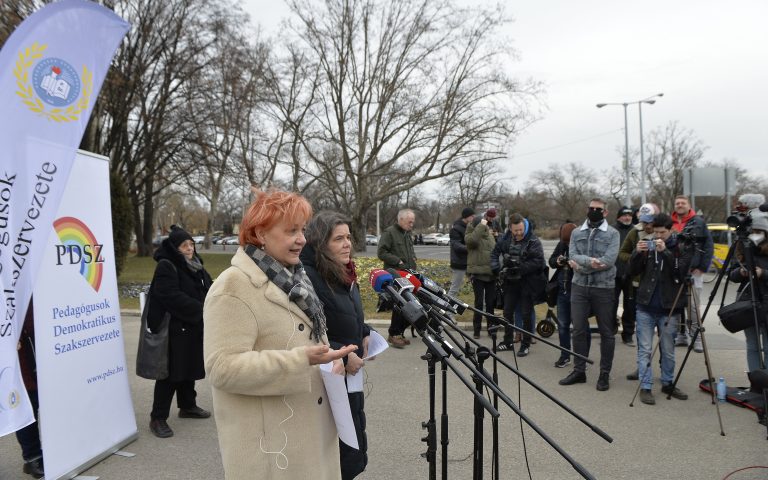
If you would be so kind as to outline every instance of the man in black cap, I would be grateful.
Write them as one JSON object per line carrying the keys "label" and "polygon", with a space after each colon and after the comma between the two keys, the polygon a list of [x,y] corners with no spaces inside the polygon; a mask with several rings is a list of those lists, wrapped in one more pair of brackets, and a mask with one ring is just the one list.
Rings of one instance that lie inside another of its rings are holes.
{"label": "man in black cap", "polygon": [[[617,316],[620,296],[623,294],[623,311],[621,319],[622,329],[621,337],[624,344],[629,345],[633,345],[633,335],[635,331],[635,315],[634,292],[631,279],[627,274],[627,263],[618,256],[615,263],[616,268],[615,289],[614,299],[615,303],[614,310],[614,316],[618,325],[619,320]],[[632,207],[624,206],[618,210],[616,223],[612,226],[619,232],[620,238],[620,245],[622,245],[627,235],[634,227],[632,223],[633,215]]]}
{"label": "man in black cap", "polygon": [[474,220],[475,211],[469,207],[465,207],[461,213],[461,217],[454,222],[449,233],[450,255],[450,265],[452,272],[452,277],[451,286],[448,293],[453,296],[457,297],[462,286],[466,275],[467,265],[467,249],[465,241],[465,236],[467,225]]}

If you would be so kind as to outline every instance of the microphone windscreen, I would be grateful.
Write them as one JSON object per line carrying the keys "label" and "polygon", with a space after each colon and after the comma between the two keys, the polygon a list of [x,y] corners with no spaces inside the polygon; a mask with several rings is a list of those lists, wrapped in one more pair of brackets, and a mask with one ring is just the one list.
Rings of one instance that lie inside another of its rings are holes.
{"label": "microphone windscreen", "polygon": [[400,270],[398,273],[401,277],[407,280],[412,284],[414,288],[414,292],[418,292],[422,285],[421,281],[413,274],[409,272]]}
{"label": "microphone windscreen", "polygon": [[383,287],[387,284],[393,282],[393,276],[385,270],[378,269],[372,270],[369,276],[370,283],[375,292],[380,293],[383,291]]}

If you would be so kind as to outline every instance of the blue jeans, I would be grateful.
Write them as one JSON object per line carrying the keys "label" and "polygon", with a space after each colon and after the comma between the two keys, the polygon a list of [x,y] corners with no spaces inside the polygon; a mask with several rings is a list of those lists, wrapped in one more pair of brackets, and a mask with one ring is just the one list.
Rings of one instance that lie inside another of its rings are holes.
{"label": "blue jeans", "polygon": [[[589,323],[588,319],[591,314],[596,317],[599,332],[601,337],[600,348],[600,373],[609,374],[612,367],[615,345],[614,329],[615,325],[615,318],[613,314],[614,298],[613,288],[586,287],[572,284],[571,289],[571,319],[573,323],[573,351],[581,355],[588,356],[591,344]],[[586,366],[586,361],[576,357],[574,361],[574,372],[585,372]]]}
{"label": "blue jeans", "polygon": [[[747,361],[748,369],[749,373],[760,368],[760,355],[757,332],[754,326],[745,329],[744,332],[746,339]],[[765,364],[765,368],[768,368],[768,329],[765,324],[760,325],[760,332],[762,336],[763,360]]]}
{"label": "blue jeans", "polygon": [[674,343],[674,338],[680,318],[680,314],[669,317],[668,313],[652,313],[638,308],[636,316],[637,358],[638,374],[642,389],[651,389],[653,382],[653,377],[651,361],[651,355],[653,348],[654,331],[658,328],[660,335],[661,372],[661,380],[663,385],[670,385],[674,379],[675,362]]}

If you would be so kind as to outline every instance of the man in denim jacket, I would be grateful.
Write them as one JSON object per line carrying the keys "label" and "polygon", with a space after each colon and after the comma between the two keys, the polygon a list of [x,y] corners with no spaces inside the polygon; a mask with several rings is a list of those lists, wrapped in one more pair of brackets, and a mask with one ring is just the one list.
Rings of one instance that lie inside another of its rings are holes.
{"label": "man in denim jacket", "polygon": [[[606,203],[601,199],[595,198],[590,201],[586,221],[572,233],[569,249],[570,253],[569,264],[574,272],[571,294],[571,315],[573,326],[573,344],[575,352],[586,357],[589,353],[589,344],[586,339],[590,332],[588,319],[591,313],[596,317],[601,340],[600,374],[596,386],[597,390],[604,391],[609,389],[609,375],[612,365],[615,343],[616,325],[613,313],[613,300],[616,270],[615,263],[619,248],[619,232],[609,225],[606,219],[608,212]],[[574,360],[574,370],[565,378],[559,381],[560,385],[571,385],[586,382],[586,361],[577,357]]]}

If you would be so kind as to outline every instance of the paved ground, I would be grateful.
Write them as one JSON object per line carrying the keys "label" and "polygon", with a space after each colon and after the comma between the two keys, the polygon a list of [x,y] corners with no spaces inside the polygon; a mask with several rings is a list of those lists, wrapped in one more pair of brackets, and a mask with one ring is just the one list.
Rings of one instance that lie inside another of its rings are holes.
{"label": "paved ground", "polygon": [[[613,437],[613,443],[607,443],[558,406],[525,384],[520,385],[516,376],[500,366],[500,386],[552,439],[597,479],[722,479],[730,472],[749,466],[768,464],[768,444],[765,427],[759,425],[753,412],[727,404],[720,408],[726,436],[721,436],[716,409],[709,397],[696,388],[706,373],[703,354],[693,354],[683,373],[679,386],[690,395],[689,401],[667,400],[656,390],[657,404],[651,407],[636,401],[634,408],[629,406],[637,386],[623,377],[635,367],[635,348],[618,343],[609,392],[595,391],[596,369],[588,370],[588,383],[567,387],[556,384],[568,371],[551,366],[558,355],[554,350],[539,342],[528,357],[518,359],[518,369],[559,400]],[[389,350],[368,365],[366,385],[370,464],[360,480],[428,478],[428,465],[419,455],[426,447],[419,439],[425,435],[420,423],[428,418],[428,397],[426,363],[419,358],[425,348],[416,340],[404,350]],[[223,478],[214,420],[169,419],[176,434],[172,439],[156,439],[148,430],[148,413],[151,406],[152,382],[129,375],[140,438],[124,449],[136,454],[135,458],[110,457],[83,474],[116,480],[144,478],[202,480]],[[528,477],[525,461],[533,479],[581,479],[571,465],[529,427],[524,426],[510,409],[502,406],[500,421],[501,478]],[[448,386],[449,443],[448,460],[449,478],[472,478],[472,397],[449,371]],[[710,319],[707,338],[713,371],[735,385],[745,385],[743,336],[730,334]],[[12,435],[0,438],[0,479],[23,479],[19,447]],[[135,315],[123,315],[128,366],[134,365],[139,322]],[[734,474],[730,480],[768,479],[768,470],[753,469]],[[485,419],[485,478],[490,478],[490,419]],[[206,380],[198,383],[199,404],[210,408],[212,396]],[[598,349],[599,338],[593,338],[593,360]],[[512,354],[504,351],[501,358],[514,363]],[[385,322],[374,322],[385,333]],[[677,348],[679,360],[685,350]],[[438,403],[440,393],[438,368]]]}

